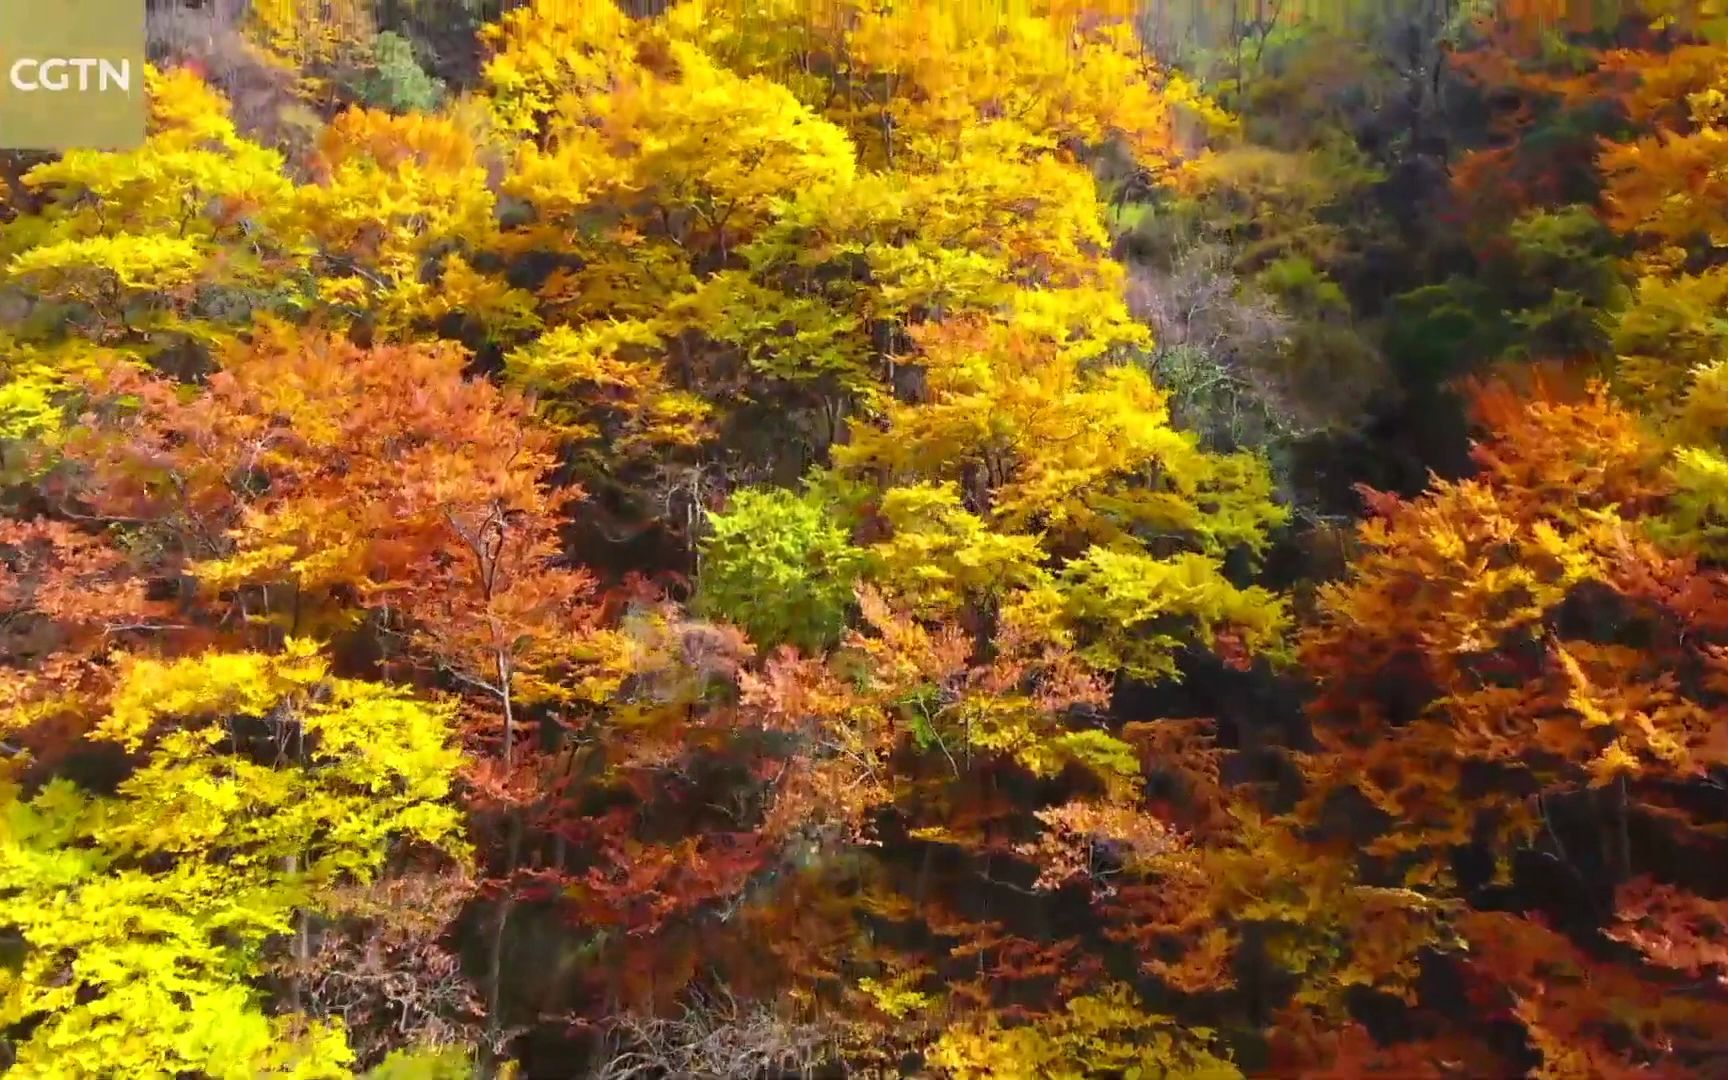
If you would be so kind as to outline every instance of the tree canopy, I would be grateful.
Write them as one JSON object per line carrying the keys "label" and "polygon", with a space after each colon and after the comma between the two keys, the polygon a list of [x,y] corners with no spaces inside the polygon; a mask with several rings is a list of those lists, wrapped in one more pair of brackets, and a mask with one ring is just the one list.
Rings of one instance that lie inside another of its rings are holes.
{"label": "tree canopy", "polygon": [[0,289],[0,1071],[24,1077],[1139,1077],[1699,1077],[1728,1062],[1728,453],[1728,221],[1722,209],[1728,12],[1657,0],[1590,13],[1548,3],[1149,5],[1105,0],[411,3],[153,5],[148,136],[133,150],[4,155]]}

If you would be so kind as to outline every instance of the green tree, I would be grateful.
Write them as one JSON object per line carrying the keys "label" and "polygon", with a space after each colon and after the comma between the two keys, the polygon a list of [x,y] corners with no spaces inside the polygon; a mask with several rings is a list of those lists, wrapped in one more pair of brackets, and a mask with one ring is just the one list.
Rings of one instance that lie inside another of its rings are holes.
{"label": "green tree", "polygon": [[762,649],[789,643],[809,652],[834,645],[844,631],[864,553],[851,543],[850,532],[832,506],[810,491],[802,494],[781,490],[742,490],[735,495],[728,510],[708,516],[709,532],[701,544],[702,564],[696,608],[700,613],[738,624]]}

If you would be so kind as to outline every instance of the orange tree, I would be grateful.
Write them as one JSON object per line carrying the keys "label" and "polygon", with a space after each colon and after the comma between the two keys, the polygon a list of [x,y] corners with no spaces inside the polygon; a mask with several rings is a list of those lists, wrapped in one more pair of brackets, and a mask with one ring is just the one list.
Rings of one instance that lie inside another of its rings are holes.
{"label": "orange tree", "polygon": [[[1599,388],[1579,398],[1487,392],[1482,401],[1490,433],[1475,451],[1479,473],[1408,502],[1376,494],[1350,577],[1323,590],[1319,621],[1303,635],[1300,656],[1319,686],[1313,710],[1317,746],[1303,761],[1308,787],[1298,818],[1331,839],[1323,847],[1416,905],[1444,901],[1443,933],[1402,947],[1426,946],[1457,974],[1467,1013],[1448,1017],[1445,1001],[1415,998],[1419,1029],[1471,1034],[1477,1055],[1498,1048],[1502,1069],[1538,1068],[1542,1075],[1608,1076],[1639,1068],[1688,1076],[1722,1053],[1716,1035],[1725,1009],[1712,952],[1724,883],[1712,870],[1721,846],[1715,801],[1725,763],[1721,729],[1725,581],[1697,508],[1696,447],[1667,445]],[[1704,424],[1709,380],[1699,377],[1692,421]],[[1490,1036],[1499,1024],[1521,1037],[1495,1048]]]}

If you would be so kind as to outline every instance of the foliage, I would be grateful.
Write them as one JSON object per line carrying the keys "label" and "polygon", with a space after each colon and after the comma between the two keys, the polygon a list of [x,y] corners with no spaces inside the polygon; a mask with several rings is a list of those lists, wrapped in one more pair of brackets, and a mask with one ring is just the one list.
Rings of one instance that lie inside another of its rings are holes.
{"label": "foliage", "polygon": [[375,1068],[365,1074],[368,1080],[458,1080],[471,1075],[471,1065],[468,1054],[460,1050],[432,1050],[404,1049],[393,1052]]}
{"label": "foliage", "polygon": [[431,112],[437,107],[444,92],[442,84],[425,72],[418,62],[411,42],[392,31],[384,30],[374,38],[372,62],[360,77],[356,90],[357,97],[365,104],[395,112]]}
{"label": "foliage", "polygon": [[982,1031],[946,1031],[931,1053],[932,1062],[946,1074],[961,1078],[1028,1074],[1068,1078],[1106,1073],[1136,1076],[1175,1074],[1224,1080],[1243,1075],[1227,1062],[1183,1042],[1206,1038],[1208,1031],[1176,1028],[1170,1021],[1141,1012],[1126,987],[1117,986],[1102,995],[1071,998],[1064,1013],[1038,1025],[1004,1031],[987,1022]]}
{"label": "foliage", "polygon": [[291,932],[295,912],[316,908],[324,891],[339,883],[368,880],[382,869],[391,844],[405,839],[461,853],[460,816],[448,800],[458,759],[450,743],[451,713],[379,684],[328,678],[326,662],[308,641],[291,640],[281,655],[213,652],[182,660],[125,659],[105,716],[96,719],[85,739],[145,756],[111,794],[90,791],[61,776],[27,795],[9,780],[3,878],[11,931],[23,941],[23,963],[6,980],[6,1023],[32,1023],[29,1036],[14,1044],[15,1068],[25,1075],[92,1074],[116,1067],[142,1072],[196,1071],[208,1075],[341,1076],[351,1055],[338,1024],[267,1014],[255,984],[265,943]]}
{"label": "foliage", "polygon": [[352,1076],[727,1075],[774,1070],[941,1076],[1700,1076],[1718,1067],[1725,999],[1723,813],[1728,497],[1719,26],[1662,0],[1590,25],[1559,3],[1155,5],[1076,0],[473,5],[266,2],[198,15],[202,45],[157,29],[147,139],[130,152],[7,157],[0,251],[0,923],[0,1053],[18,1075]]}
{"label": "foliage", "polygon": [[[1542,850],[1575,869],[1578,844],[1595,845],[1594,865],[1614,883],[1629,883],[1645,857],[1628,839],[1633,818],[1701,844],[1711,827],[1674,799],[1722,766],[1710,718],[1718,707],[1710,668],[1721,583],[1700,556],[1710,537],[1685,510],[1673,525],[1661,513],[1670,497],[1682,508],[1694,451],[1669,453],[1598,389],[1585,398],[1508,403],[1489,397],[1497,435],[1477,448],[1480,478],[1439,485],[1415,505],[1376,496],[1377,517],[1360,530],[1367,549],[1351,580],[1323,590],[1322,619],[1304,641],[1304,661],[1324,681],[1304,817],[1317,822],[1330,801],[1348,795],[1375,816],[1363,853],[1399,867],[1404,884],[1426,892],[1450,887],[1454,851],[1475,848],[1494,868],[1494,879],[1512,882],[1518,850]],[[1482,959],[1466,961],[1515,995],[1511,1009],[1551,1068],[1658,1052],[1677,1065],[1711,1052],[1686,1031],[1720,1003],[1673,1001],[1670,1012],[1649,976],[1593,959],[1547,927],[1496,913],[1468,916],[1460,928]],[[1579,966],[1596,987],[1571,1005],[1537,1004],[1529,975],[1509,973],[1527,955]],[[1394,671],[1404,690],[1397,696],[1374,693],[1370,684]],[[1616,923],[1588,927],[1593,934],[1624,934]],[[1624,1043],[1622,1022],[1643,1033]],[[1658,547],[1654,535],[1671,536],[1673,548]]]}
{"label": "foliage", "polygon": [[747,632],[759,647],[767,650],[786,643],[814,652],[836,642],[844,628],[862,553],[851,544],[846,530],[830,508],[810,497],[784,492],[738,491],[726,512],[711,515],[702,548],[701,590],[693,604],[699,613],[731,622]]}

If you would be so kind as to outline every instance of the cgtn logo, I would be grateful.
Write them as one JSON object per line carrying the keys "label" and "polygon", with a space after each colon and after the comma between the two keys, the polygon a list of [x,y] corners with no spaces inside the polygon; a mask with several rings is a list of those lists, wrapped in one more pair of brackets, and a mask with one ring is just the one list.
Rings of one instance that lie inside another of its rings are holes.
{"label": "cgtn logo", "polygon": [[142,145],[147,127],[146,89],[147,67],[146,0],[0,0],[0,149],[33,151],[130,150]]}
{"label": "cgtn logo", "polygon": [[7,69],[7,77],[11,88],[24,93],[73,91],[86,92],[91,90],[129,93],[132,86],[132,65],[129,59],[114,60],[88,57],[22,57],[11,62]]}

